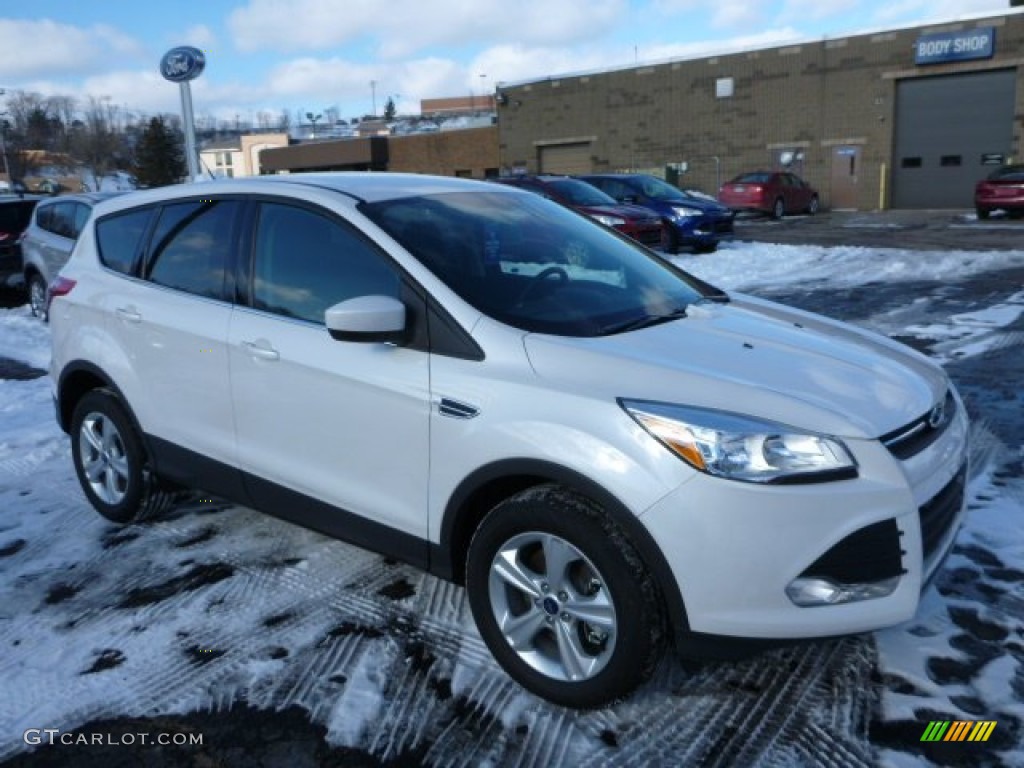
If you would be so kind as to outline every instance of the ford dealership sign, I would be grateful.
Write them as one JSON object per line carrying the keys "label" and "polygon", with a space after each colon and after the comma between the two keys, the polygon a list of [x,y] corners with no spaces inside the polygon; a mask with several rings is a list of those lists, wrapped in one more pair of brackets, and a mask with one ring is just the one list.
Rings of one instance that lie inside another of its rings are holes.
{"label": "ford dealership sign", "polygon": [[949,33],[942,33],[920,36],[915,44],[915,63],[919,65],[988,58],[993,57],[995,46],[995,29],[991,27],[982,27],[971,30]]}
{"label": "ford dealership sign", "polygon": [[205,68],[205,56],[199,49],[189,46],[180,46],[172,49],[163,56],[160,65],[160,71],[164,78],[170,81],[180,83],[192,80],[200,76]]}

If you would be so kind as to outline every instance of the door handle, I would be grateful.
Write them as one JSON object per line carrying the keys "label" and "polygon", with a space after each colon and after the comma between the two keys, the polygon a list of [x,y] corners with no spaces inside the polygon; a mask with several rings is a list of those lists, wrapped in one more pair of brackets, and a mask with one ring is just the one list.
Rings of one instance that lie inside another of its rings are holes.
{"label": "door handle", "polygon": [[121,307],[116,309],[117,315],[122,319],[129,322],[136,323],[141,322],[142,318],[141,314],[133,308],[129,307]]}
{"label": "door handle", "polygon": [[280,356],[278,352],[265,343],[243,341],[242,345],[249,353],[254,358],[272,361],[278,361]]}

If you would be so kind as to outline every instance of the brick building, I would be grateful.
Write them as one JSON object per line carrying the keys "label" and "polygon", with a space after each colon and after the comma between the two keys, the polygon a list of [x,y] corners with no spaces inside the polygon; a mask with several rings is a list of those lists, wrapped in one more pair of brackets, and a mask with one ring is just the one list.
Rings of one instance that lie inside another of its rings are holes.
{"label": "brick building", "polygon": [[1024,109],[1024,14],[1008,10],[1006,14],[946,24],[902,29],[699,59],[674,61],[607,72],[569,75],[500,87],[498,99],[500,162],[503,171],[571,173],[643,170],[672,178],[682,170],[680,184],[710,191],[741,171],[788,166],[819,188],[825,205],[849,209],[971,207],[974,182],[1002,163],[1023,157]]}

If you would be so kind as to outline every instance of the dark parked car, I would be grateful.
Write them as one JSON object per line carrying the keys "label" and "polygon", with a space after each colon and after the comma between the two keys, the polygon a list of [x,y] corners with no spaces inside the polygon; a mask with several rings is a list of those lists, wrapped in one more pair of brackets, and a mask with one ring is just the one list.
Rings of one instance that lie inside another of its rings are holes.
{"label": "dark parked car", "polygon": [[677,253],[680,247],[690,247],[695,252],[714,252],[721,238],[732,236],[734,214],[727,208],[704,196],[683,191],[659,178],[644,174],[601,174],[578,177],[606,193],[620,203],[635,204],[655,212],[665,224],[663,248],[670,253]]}
{"label": "dark parked car", "polygon": [[595,187],[581,180],[566,176],[550,175],[533,176],[514,176],[501,178],[496,181],[536,192],[594,218],[604,224],[614,228],[640,242],[650,246],[661,246],[663,239],[663,224],[661,218],[648,209],[639,206],[622,204]]}
{"label": "dark parked car", "polygon": [[786,214],[799,213],[816,214],[820,205],[818,192],[808,183],[793,173],[783,172],[758,171],[739,175],[721,187],[718,200],[734,211],[755,211],[769,214],[774,218],[779,219]]}
{"label": "dark parked car", "polygon": [[67,261],[82,229],[96,203],[118,193],[82,193],[46,199],[38,204],[23,237],[20,266],[23,271],[31,309],[33,314],[44,319],[48,285]]}
{"label": "dark parked car", "polygon": [[31,219],[32,213],[39,199],[31,197],[0,197],[0,285],[6,284],[10,277],[20,274],[22,266],[21,245],[25,232]]}
{"label": "dark parked car", "polygon": [[978,182],[975,189],[975,207],[979,219],[987,219],[992,211],[1001,209],[1013,216],[1018,216],[1024,213],[1024,165],[1008,165],[999,168],[991,173],[986,179]]}

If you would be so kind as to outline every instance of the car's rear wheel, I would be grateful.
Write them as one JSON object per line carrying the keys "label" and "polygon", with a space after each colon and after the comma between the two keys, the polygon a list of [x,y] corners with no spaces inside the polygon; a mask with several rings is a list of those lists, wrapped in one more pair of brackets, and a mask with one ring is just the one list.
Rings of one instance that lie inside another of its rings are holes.
{"label": "car's rear wheel", "polygon": [[42,319],[46,320],[46,295],[47,287],[45,281],[38,273],[34,273],[29,276],[27,285],[30,309],[33,315]]}
{"label": "car's rear wheel", "polygon": [[98,389],[87,393],[78,403],[73,414],[70,433],[75,470],[86,497],[100,514],[111,521],[122,524],[142,521],[164,509],[171,502],[171,493],[162,487],[153,475],[142,443],[125,409],[114,394],[108,390]]}
{"label": "car's rear wheel", "polygon": [[493,508],[474,535],[468,552],[466,578],[469,600],[479,631],[498,662],[521,685],[546,699],[569,707],[597,707],[627,694],[653,673],[662,646],[663,624],[656,587],[631,543],[600,507],[588,499],[552,484],[524,490]]}
{"label": "car's rear wheel", "polygon": [[777,220],[782,219],[785,213],[785,207],[783,199],[780,197],[775,200],[772,209],[772,217]]}
{"label": "car's rear wheel", "polygon": [[977,218],[983,220],[988,219],[991,213],[991,209],[978,207],[976,209]]}

